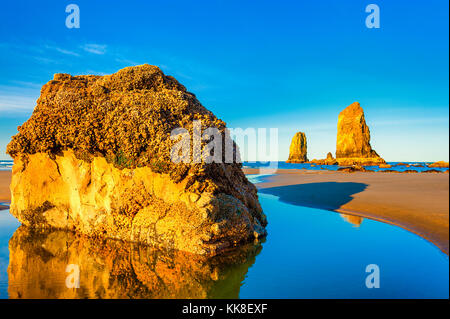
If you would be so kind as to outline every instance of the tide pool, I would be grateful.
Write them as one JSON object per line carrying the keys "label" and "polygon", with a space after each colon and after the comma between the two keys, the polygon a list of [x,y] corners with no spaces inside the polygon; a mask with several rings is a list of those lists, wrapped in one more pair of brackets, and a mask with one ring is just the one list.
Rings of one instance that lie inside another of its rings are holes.
{"label": "tide pool", "polygon": [[[211,261],[194,260],[179,254],[160,252],[120,242],[104,243],[104,248],[93,241],[78,238],[72,234],[56,231],[45,234],[29,232],[10,215],[8,210],[0,211],[0,297],[71,298],[184,298],[188,297],[199,298],[449,298],[449,258],[432,244],[418,236],[395,226],[371,220],[318,209],[302,207],[281,202],[273,195],[259,194],[260,201],[269,221],[267,238],[256,246],[239,250],[231,262],[226,259],[216,258]],[[81,271],[80,289],[65,287],[66,266],[76,262]],[[376,265],[379,270],[380,288],[366,288],[366,279],[371,273],[366,272],[367,265]],[[13,276],[8,277],[8,265]]]}

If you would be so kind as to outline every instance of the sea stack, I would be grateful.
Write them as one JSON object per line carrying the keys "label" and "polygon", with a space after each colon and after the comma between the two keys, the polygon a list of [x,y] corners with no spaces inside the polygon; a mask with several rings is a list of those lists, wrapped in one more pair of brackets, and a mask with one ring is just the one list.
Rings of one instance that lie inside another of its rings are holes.
{"label": "sea stack", "polygon": [[287,161],[289,163],[303,163],[308,162],[307,155],[307,144],[306,137],[305,133],[301,132],[297,132],[292,139],[290,146],[289,153],[289,157]]}
{"label": "sea stack", "polygon": [[386,162],[372,149],[370,143],[370,131],[365,121],[364,112],[362,108],[358,102],[354,102],[343,110],[339,115],[338,119],[337,132],[336,159],[340,165],[378,165]]}
{"label": "sea stack", "polygon": [[337,165],[338,163],[337,161],[333,156],[331,152],[329,152],[328,151],[327,156],[325,160],[325,165]]}
{"label": "sea stack", "polygon": [[329,160],[334,160],[334,158],[331,152],[328,152],[327,155],[326,159]]}
{"label": "sea stack", "polygon": [[[14,160],[11,185],[11,212],[22,223],[30,227],[67,229],[93,237],[112,238],[205,255],[216,255],[246,241],[252,241],[266,235],[266,218],[259,203],[255,186],[248,181],[241,169],[242,165],[233,160],[239,158],[236,145],[232,142],[233,162],[225,161],[225,147],[219,157],[220,161],[211,163],[192,160],[197,152],[213,142],[214,135],[204,134],[200,141],[195,142],[196,123],[200,123],[202,128],[217,128],[220,140],[227,140],[225,123],[200,104],[196,97],[174,78],[166,75],[156,66],[142,65],[123,69],[114,74],[105,76],[57,74],[43,87],[32,116],[20,127],[7,148],[7,152]],[[183,161],[173,162],[173,146],[180,142],[180,138],[174,139],[173,133],[175,129],[182,131],[183,146],[194,156],[182,157]]]}
{"label": "sea stack", "polygon": [[318,159],[320,160],[314,159],[309,162],[309,163],[319,165],[338,165],[338,163],[336,159],[333,156],[331,152],[328,152],[326,158],[327,159]]}

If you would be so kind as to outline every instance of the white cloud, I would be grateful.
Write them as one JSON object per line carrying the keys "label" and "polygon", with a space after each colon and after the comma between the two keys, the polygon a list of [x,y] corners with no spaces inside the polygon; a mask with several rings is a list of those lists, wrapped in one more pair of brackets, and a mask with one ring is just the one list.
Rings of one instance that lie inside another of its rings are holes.
{"label": "white cloud", "polygon": [[86,44],[81,48],[87,52],[99,55],[102,55],[106,53],[106,45],[94,44]]}
{"label": "white cloud", "polygon": [[18,83],[21,81],[14,81],[21,86],[5,85],[0,85],[0,117],[2,113],[16,113],[29,112],[33,110],[36,104],[37,99],[39,98],[41,85],[37,83],[27,82]]}
{"label": "white cloud", "polygon": [[143,64],[132,60],[120,58],[116,58],[115,61],[119,63],[124,64],[128,66],[133,65],[133,66]]}
{"label": "white cloud", "polygon": [[68,55],[77,56],[78,58],[79,54],[78,53],[63,49],[59,48],[55,48],[55,50],[63,54]]}
{"label": "white cloud", "polygon": [[76,56],[80,56],[79,54],[73,51],[68,50],[63,48],[49,45],[45,45],[45,48],[50,50],[54,50],[60,53],[65,55]]}
{"label": "white cloud", "polygon": [[[40,90],[42,86],[42,83],[36,83],[27,81],[11,80],[10,82],[20,86],[21,88],[36,89]],[[4,89],[5,87],[8,88],[7,86],[0,85],[0,90]]]}
{"label": "white cloud", "polygon": [[41,63],[46,64],[61,64],[61,61],[59,60],[38,56],[33,57],[33,58]]}
{"label": "white cloud", "polygon": [[0,112],[27,112],[33,110],[36,103],[36,98],[31,97],[27,97],[12,95],[0,95]]}

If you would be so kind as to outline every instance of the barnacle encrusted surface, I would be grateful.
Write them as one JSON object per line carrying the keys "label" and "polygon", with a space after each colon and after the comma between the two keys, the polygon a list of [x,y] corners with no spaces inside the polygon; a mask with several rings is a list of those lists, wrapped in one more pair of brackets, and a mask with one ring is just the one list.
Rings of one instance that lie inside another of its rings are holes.
{"label": "barnacle encrusted surface", "polygon": [[[32,116],[21,126],[6,149],[14,159],[11,211],[25,224],[34,226],[68,228],[95,236],[103,236],[162,245],[170,244],[176,248],[201,253],[215,254],[223,248],[265,234],[266,220],[259,204],[255,188],[246,178],[239,163],[225,163],[225,148],[222,148],[222,163],[173,163],[170,150],[177,141],[170,138],[172,130],[180,127],[188,130],[192,137],[194,121],[199,121],[203,128],[211,127],[219,129],[224,144],[226,124],[208,110],[174,78],[166,75],[156,66],[142,65],[123,69],[114,74],[105,76],[57,74],[43,87]],[[156,234],[150,235],[150,230],[140,230],[139,236],[132,232],[139,227],[154,227],[163,224]],[[166,210],[177,211],[170,222],[164,221],[169,215]],[[170,239],[161,239],[174,232],[178,234]],[[211,137],[201,142],[202,147],[211,141]],[[238,152],[233,143],[233,152]],[[182,219],[176,214],[184,214]],[[147,223],[151,219],[157,222]]]}

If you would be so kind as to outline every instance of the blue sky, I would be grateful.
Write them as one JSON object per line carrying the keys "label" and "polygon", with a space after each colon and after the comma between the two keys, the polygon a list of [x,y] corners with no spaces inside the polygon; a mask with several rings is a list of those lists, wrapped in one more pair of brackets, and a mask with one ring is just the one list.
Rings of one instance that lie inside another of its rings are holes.
{"label": "blue sky", "polygon": [[[110,74],[126,66],[147,63],[160,66],[165,73],[174,76],[199,98],[201,103],[233,127],[279,128],[279,160],[287,159],[290,139],[297,130],[307,133],[309,158],[322,158],[330,151],[335,152],[337,116],[344,107],[358,100],[364,109],[372,135],[372,147],[388,161],[425,161],[448,160],[449,154],[449,82],[448,1],[253,1],[135,1],[17,1],[3,2],[0,15],[0,159],[6,159],[5,148],[18,126],[30,116],[40,91],[40,87],[52,78],[54,73],[89,74]],[[381,28],[368,30],[365,25],[365,6],[375,2],[380,8]],[[80,29],[67,29],[65,6],[72,2],[80,7]]]}

